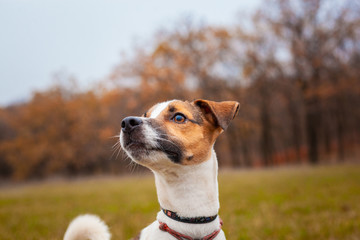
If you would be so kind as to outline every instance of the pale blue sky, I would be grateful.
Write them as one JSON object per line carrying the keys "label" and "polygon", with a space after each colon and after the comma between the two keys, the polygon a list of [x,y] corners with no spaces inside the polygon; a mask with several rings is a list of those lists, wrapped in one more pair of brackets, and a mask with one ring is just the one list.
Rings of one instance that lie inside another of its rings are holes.
{"label": "pale blue sky", "polygon": [[259,0],[246,1],[232,0],[184,0],[180,1],[160,0],[142,1],[136,0],[0,0],[0,106],[28,98],[33,90],[47,89],[53,82],[53,75],[58,72],[65,72],[73,75],[78,79],[82,86],[88,86],[109,74],[112,68],[121,61],[121,51],[130,53],[135,41],[140,44],[149,42],[156,31],[164,27],[169,28],[179,21],[181,17],[190,15],[196,20],[200,20],[210,24],[231,24],[238,20],[236,14],[240,11],[251,12],[258,6]]}

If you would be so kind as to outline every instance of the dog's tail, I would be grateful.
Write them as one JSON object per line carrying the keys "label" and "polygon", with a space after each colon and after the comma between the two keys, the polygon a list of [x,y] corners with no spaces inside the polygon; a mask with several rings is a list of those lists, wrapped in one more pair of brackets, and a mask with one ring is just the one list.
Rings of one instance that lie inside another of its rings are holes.
{"label": "dog's tail", "polygon": [[64,236],[64,240],[110,240],[111,236],[110,231],[109,233],[108,227],[100,218],[94,215],[87,214],[81,215],[77,217],[71,222],[66,231]]}

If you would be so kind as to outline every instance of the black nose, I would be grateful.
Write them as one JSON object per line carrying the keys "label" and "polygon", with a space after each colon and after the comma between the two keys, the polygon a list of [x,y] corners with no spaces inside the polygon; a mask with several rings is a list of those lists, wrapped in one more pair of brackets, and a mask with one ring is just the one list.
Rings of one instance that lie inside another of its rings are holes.
{"label": "black nose", "polygon": [[127,117],[123,119],[121,124],[122,130],[123,132],[127,132],[128,133],[132,131],[135,128],[141,125],[144,122],[138,117]]}

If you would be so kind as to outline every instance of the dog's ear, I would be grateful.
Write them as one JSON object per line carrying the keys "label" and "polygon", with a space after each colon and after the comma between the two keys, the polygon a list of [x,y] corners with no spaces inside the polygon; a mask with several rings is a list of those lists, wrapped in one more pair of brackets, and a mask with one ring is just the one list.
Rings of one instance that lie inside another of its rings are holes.
{"label": "dog's ear", "polygon": [[234,119],[237,114],[239,110],[240,105],[238,102],[234,101],[227,101],[217,102],[206,100],[199,99],[194,101],[194,105],[199,107],[206,119],[211,122],[214,126],[219,127],[220,127],[224,130],[229,126],[230,122]]}

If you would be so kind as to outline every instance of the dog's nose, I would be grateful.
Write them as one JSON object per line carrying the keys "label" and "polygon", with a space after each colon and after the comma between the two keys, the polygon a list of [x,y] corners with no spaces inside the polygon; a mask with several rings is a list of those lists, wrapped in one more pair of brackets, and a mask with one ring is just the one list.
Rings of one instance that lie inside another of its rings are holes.
{"label": "dog's nose", "polygon": [[141,125],[144,122],[138,117],[127,117],[123,119],[121,125],[123,133],[124,132],[130,132],[135,128]]}

